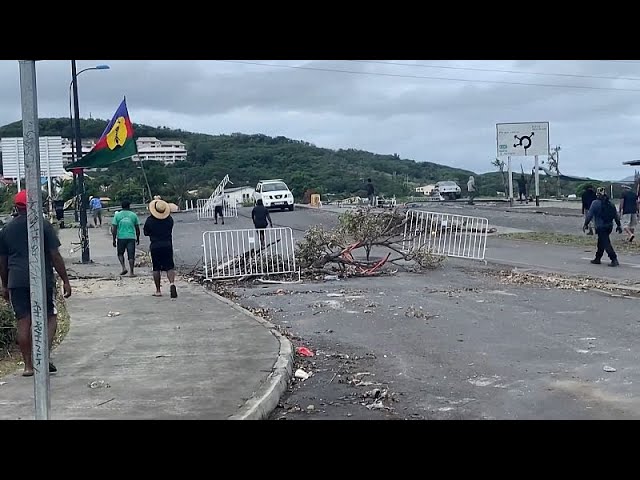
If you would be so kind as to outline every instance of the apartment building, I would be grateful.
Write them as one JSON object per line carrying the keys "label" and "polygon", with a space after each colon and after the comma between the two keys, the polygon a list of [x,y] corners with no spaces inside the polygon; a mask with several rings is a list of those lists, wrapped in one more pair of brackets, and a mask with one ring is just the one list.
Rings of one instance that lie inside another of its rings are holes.
{"label": "apartment building", "polygon": [[[67,165],[72,163],[72,159],[78,157],[75,151],[76,151],[74,142],[72,146],[72,140],[64,138],[62,140],[62,145],[63,165]],[[82,140],[82,154],[85,155],[91,151],[95,144],[95,140]]]}
{"label": "apartment building", "polygon": [[185,161],[187,158],[187,151],[186,146],[183,142],[171,140],[166,141],[162,141],[154,137],[138,137],[137,142],[138,155],[132,157],[132,161],[153,161],[162,162],[165,164],[173,164],[179,161]]}

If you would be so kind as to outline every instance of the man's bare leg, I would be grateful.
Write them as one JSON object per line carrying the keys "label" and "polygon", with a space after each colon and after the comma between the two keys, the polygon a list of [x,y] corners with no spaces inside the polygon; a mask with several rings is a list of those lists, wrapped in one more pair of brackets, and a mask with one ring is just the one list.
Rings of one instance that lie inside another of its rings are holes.
{"label": "man's bare leg", "polygon": [[162,295],[161,290],[161,272],[159,271],[153,271],[153,279],[156,287],[156,291],[153,296],[160,296]]}
{"label": "man's bare leg", "polygon": [[177,298],[177,290],[174,283],[175,281],[175,270],[171,270],[167,271],[167,277],[170,284],[170,290],[171,298]]}
{"label": "man's bare leg", "polygon": [[118,255],[118,259],[121,265],[122,270],[120,275],[125,275],[128,273],[126,268],[125,265],[124,254],[120,255]]}
{"label": "man's bare leg", "polygon": [[17,320],[17,338],[20,350],[23,357],[24,367],[23,376],[33,376],[32,348],[31,327],[31,316],[25,317]]}

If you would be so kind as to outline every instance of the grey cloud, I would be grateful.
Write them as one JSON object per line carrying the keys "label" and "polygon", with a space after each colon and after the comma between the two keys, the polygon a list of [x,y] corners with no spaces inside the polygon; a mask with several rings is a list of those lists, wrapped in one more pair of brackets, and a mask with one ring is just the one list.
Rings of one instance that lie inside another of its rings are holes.
{"label": "grey cloud", "polygon": [[[561,167],[565,173],[619,179],[633,173],[633,168],[622,166],[621,162],[640,156],[640,142],[636,133],[640,124],[640,92],[571,89],[483,83],[477,81],[497,81],[624,88],[640,90],[640,81],[561,77],[441,69],[341,61],[277,61],[255,60],[259,63],[358,72],[343,73],[209,61],[94,60],[77,62],[79,69],[102,63],[111,64],[111,70],[82,73],[79,82],[81,115],[108,118],[126,94],[133,121],[217,134],[236,131],[288,136],[332,148],[358,148],[384,153],[397,153],[403,157],[449,164],[482,172],[490,169],[489,163],[495,154],[495,124],[499,122],[550,121],[551,144],[562,144]],[[588,61],[486,61],[398,60],[394,62],[506,70],[640,78],[640,64]],[[38,63],[38,95],[40,116],[68,116],[70,61],[44,61]],[[20,114],[18,61],[0,61],[0,125],[17,120]],[[401,75],[438,77],[442,80],[405,78]],[[447,79],[467,79],[475,82],[458,82]],[[401,77],[380,76],[376,73],[395,74]]]}

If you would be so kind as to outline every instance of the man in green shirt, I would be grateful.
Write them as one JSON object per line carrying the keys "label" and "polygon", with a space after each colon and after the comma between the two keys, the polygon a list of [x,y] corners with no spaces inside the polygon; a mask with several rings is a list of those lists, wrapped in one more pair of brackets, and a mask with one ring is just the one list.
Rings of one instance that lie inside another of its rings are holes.
{"label": "man in green shirt", "polygon": [[[122,210],[116,213],[113,218],[112,223],[113,246],[117,249],[117,255],[122,267],[121,275],[125,275],[128,273],[132,277],[134,276],[135,254],[136,243],[139,245],[140,232],[138,216],[130,210],[130,202],[126,200],[122,202]],[[125,266],[124,255],[126,250],[130,269],[128,272]]]}

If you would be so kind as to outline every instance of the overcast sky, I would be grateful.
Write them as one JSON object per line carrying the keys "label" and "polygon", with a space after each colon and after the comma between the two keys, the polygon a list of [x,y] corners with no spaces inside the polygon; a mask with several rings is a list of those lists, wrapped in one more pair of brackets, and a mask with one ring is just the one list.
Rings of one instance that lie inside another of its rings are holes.
{"label": "overcast sky", "polygon": [[[439,163],[480,172],[489,171],[496,152],[496,123],[550,121],[550,144],[561,146],[560,171],[565,174],[618,180],[634,173],[633,167],[623,166],[622,162],[640,157],[640,61],[444,61],[440,60],[322,61],[281,61],[259,60],[228,61],[78,60],[78,70],[100,64],[110,64],[110,70],[85,72],[78,78],[81,117],[110,118],[125,94],[133,122],[214,134],[238,132],[282,136],[308,141],[322,147],[363,149],[378,153],[396,153],[405,158]],[[69,115],[69,85],[71,78],[70,61],[43,61],[37,63],[39,112],[40,117],[64,117]],[[19,62],[4,60],[0,62],[0,125],[20,120]],[[533,159],[516,158],[513,169],[531,170]]]}

